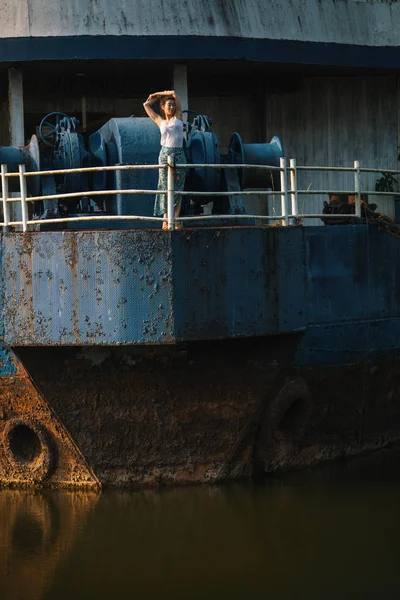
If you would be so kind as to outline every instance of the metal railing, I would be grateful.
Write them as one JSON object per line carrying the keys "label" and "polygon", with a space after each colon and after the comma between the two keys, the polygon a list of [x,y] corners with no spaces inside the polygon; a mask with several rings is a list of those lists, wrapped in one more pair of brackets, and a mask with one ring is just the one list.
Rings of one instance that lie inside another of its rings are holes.
{"label": "metal railing", "polygon": [[[168,229],[173,229],[176,222],[243,220],[271,221],[287,226],[305,219],[327,218],[327,213],[300,213],[298,207],[299,195],[351,195],[355,197],[355,213],[349,217],[361,218],[361,195],[394,196],[394,192],[379,192],[375,190],[362,190],[361,181],[361,173],[389,173],[393,175],[400,175],[400,171],[387,169],[361,168],[359,161],[354,161],[354,167],[298,166],[295,159],[290,159],[289,168],[285,158],[280,158],[280,167],[246,164],[177,164],[169,157],[167,165],[122,165],[28,172],[24,165],[19,165],[19,172],[8,172],[7,165],[1,165],[1,174],[3,221],[0,227],[20,226],[25,233],[31,225],[72,222],[123,220],[159,222],[167,221]],[[103,190],[61,193],[39,196],[27,196],[27,178],[32,177],[115,171],[144,170],[147,169],[168,169],[167,189],[163,190],[133,189]],[[119,195],[139,195],[148,195],[165,194],[167,198],[167,218],[162,217],[135,215],[98,215],[94,213],[76,217],[60,217],[45,219],[29,218],[28,203],[51,200]],[[218,192],[176,191],[174,176],[176,168],[236,169],[260,169],[268,172],[279,171],[281,190],[277,191],[269,189],[263,190],[223,191]],[[174,206],[175,193],[180,196],[198,197],[265,196],[280,197],[281,214],[276,215],[244,214],[219,214],[175,217]],[[325,190],[298,189],[298,173],[301,171],[349,172],[354,174],[354,190]],[[9,207],[13,203],[21,203],[21,220],[12,220]],[[9,194],[9,178],[19,178],[19,196]],[[329,214],[329,219],[343,219],[344,214]]]}

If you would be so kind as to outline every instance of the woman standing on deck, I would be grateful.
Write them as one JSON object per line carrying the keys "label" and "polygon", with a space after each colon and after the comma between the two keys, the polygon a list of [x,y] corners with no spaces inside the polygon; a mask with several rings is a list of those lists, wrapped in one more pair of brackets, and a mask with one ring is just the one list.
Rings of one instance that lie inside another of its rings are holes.
{"label": "woman standing on deck", "polygon": [[[183,148],[183,133],[182,110],[179,98],[173,90],[150,94],[143,106],[148,116],[159,126],[161,133],[161,150],[159,156],[159,164],[167,164],[168,156],[173,156],[177,164],[186,162],[185,154]],[[154,216],[162,216],[167,220],[167,199],[166,194],[157,194],[154,209]],[[179,192],[183,190],[185,181],[185,169],[175,169],[175,190]],[[163,190],[167,189],[167,169],[160,169],[159,173],[158,190]],[[175,217],[179,216],[181,208],[181,198],[179,194],[175,194],[174,200],[175,212]],[[161,115],[154,111],[152,107],[158,101],[159,103]],[[168,225],[165,220],[162,225],[163,229],[167,229]],[[181,223],[176,223],[175,226],[179,227]]]}

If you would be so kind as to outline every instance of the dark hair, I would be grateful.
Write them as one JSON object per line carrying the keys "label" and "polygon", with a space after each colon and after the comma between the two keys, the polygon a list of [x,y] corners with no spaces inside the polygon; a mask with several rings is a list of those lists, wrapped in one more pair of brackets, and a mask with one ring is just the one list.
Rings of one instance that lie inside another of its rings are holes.
{"label": "dark hair", "polygon": [[174,96],[165,96],[160,99],[159,103],[161,116],[165,119],[165,115],[164,106],[168,100],[172,100],[176,103]]}

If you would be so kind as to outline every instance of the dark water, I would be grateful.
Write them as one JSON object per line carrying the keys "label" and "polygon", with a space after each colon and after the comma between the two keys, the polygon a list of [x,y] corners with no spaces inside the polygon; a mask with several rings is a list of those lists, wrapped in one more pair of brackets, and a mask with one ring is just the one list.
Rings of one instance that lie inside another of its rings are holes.
{"label": "dark water", "polygon": [[400,450],[379,452],[369,457],[267,481],[261,485],[243,484],[215,487],[194,487],[126,492],[106,492],[100,495],[89,493],[0,491],[0,599],[51,600],[142,598],[157,599],[203,598],[220,600],[242,598],[347,600],[366,599],[398,599],[400,595]]}

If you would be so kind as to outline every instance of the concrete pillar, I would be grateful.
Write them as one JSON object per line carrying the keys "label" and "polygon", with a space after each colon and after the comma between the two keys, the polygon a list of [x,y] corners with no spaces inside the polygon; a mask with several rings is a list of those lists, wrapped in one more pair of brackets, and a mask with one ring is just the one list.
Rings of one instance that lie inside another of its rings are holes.
{"label": "concrete pillar", "polygon": [[0,146],[5,146],[9,144],[8,120],[8,102],[6,94],[2,95],[0,90]]}
{"label": "concrete pillar", "polygon": [[396,80],[396,91],[397,117],[397,169],[399,169],[400,167],[400,79],[397,75]]}
{"label": "concrete pillar", "polygon": [[[187,73],[187,65],[178,64],[174,65],[173,72],[173,88],[179,97],[182,105],[182,110],[188,110],[188,96]],[[184,122],[187,121],[187,113],[183,117]]]}
{"label": "concrete pillar", "polygon": [[24,124],[23,82],[23,78],[22,69],[12,67],[8,69],[8,94],[9,116],[9,145],[21,146],[25,145]]}
{"label": "concrete pillar", "polygon": [[[8,144],[12,146],[25,146],[24,123],[23,83],[23,78],[22,69],[11,67],[8,71],[8,124],[9,140]],[[20,221],[22,217],[21,207],[20,203],[12,203],[10,213],[11,220],[15,220]],[[13,196],[19,197],[20,193],[13,193]]]}

